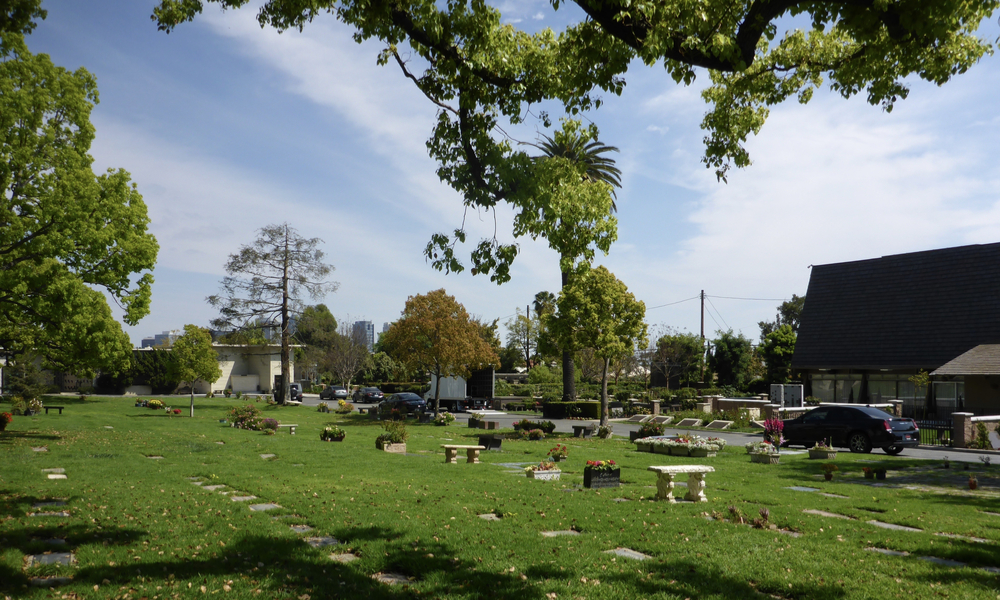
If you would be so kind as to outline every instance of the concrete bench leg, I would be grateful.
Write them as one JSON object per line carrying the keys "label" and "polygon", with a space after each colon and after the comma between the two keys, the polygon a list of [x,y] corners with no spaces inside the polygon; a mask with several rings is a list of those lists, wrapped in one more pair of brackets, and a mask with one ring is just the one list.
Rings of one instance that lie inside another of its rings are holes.
{"label": "concrete bench leg", "polygon": [[296,428],[294,427],[289,427],[289,431],[290,435],[295,435],[295,432]]}
{"label": "concrete bench leg", "polygon": [[457,449],[449,448],[445,448],[446,460],[446,464],[457,464]]}
{"label": "concrete bench leg", "polygon": [[665,500],[671,503],[677,502],[673,495],[674,487],[674,473],[659,473],[657,481],[657,500]]}
{"label": "concrete bench leg", "polygon": [[685,499],[694,502],[708,502],[707,498],[704,492],[706,486],[704,478],[705,478],[705,473],[690,473],[688,481],[688,490]]}
{"label": "concrete bench leg", "polygon": [[473,464],[480,463],[479,459],[480,451],[474,448],[469,448],[471,449],[467,449],[467,463]]}

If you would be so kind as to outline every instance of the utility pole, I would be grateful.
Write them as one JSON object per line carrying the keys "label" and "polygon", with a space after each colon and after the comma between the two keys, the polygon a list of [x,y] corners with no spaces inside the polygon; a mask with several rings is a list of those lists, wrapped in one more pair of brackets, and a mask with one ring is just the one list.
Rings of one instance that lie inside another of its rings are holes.
{"label": "utility pole", "polygon": [[706,357],[705,332],[704,327],[705,305],[705,293],[702,289],[700,293],[701,307],[701,326],[700,333],[703,347],[702,351],[701,370],[700,376],[703,383],[704,381],[704,373]]}

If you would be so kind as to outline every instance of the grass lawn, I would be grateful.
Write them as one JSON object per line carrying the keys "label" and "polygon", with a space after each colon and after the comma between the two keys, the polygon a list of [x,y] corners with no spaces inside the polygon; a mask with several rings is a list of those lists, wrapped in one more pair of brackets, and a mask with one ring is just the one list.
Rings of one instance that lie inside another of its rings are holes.
{"label": "grass lawn", "polygon": [[[440,444],[475,444],[477,432],[460,426],[409,425],[408,455],[387,454],[374,448],[380,425],[360,415],[321,414],[308,407],[284,408],[261,406],[265,415],[299,425],[296,436],[236,430],[218,422],[238,400],[196,398],[195,419],[188,418],[186,396],[166,399],[166,403],[183,409],[182,417],[133,406],[134,398],[61,399],[65,413],[17,418],[0,437],[0,593],[11,598],[161,598],[219,596],[238,598],[509,598],[518,600],[655,598],[688,599],[1000,598],[1000,574],[981,567],[1000,567],[1000,467],[974,466],[980,489],[969,492],[966,472],[900,456],[838,454],[835,481],[823,482],[819,463],[802,454],[783,455],[780,465],[751,464],[743,448],[728,448],[716,458],[694,459],[639,453],[625,440],[560,438],[570,449],[560,482],[534,481],[500,463],[537,463],[554,441],[503,441],[503,452],[483,452],[481,464],[445,464]],[[709,464],[717,470],[706,477],[708,504],[655,502],[655,477],[648,465]],[[584,461],[611,458],[623,466],[621,489],[582,490]],[[28,555],[72,552],[71,566],[27,565]],[[349,433],[343,443],[319,441],[322,426],[337,421]],[[890,468],[886,486],[865,485],[862,466]],[[730,506],[752,520],[766,507],[774,528],[736,523]],[[31,578],[66,575],[73,579],[52,591],[31,586]],[[411,577],[408,584],[387,585],[372,578],[379,573]],[[606,552],[625,547],[651,557],[641,562]],[[305,538],[335,537],[339,544],[315,548]],[[921,530],[889,530],[867,523],[873,519]],[[49,480],[42,469],[65,468],[66,480]],[[261,513],[249,510],[253,503],[275,503],[281,507]],[[541,531],[575,530],[578,536],[542,537]],[[964,563],[964,567],[920,560],[927,556]],[[803,513],[808,509],[840,514],[844,519]],[[868,548],[907,552],[906,557],[876,553]],[[357,556],[349,563],[336,562],[331,554]],[[33,504],[63,500],[66,505],[33,508]],[[67,517],[28,514],[65,510]],[[503,518],[488,522],[477,515],[499,513]],[[257,496],[246,503],[231,500],[235,495]],[[291,525],[309,525],[309,532],[293,532]],[[813,492],[789,490],[793,485],[820,489]]]}

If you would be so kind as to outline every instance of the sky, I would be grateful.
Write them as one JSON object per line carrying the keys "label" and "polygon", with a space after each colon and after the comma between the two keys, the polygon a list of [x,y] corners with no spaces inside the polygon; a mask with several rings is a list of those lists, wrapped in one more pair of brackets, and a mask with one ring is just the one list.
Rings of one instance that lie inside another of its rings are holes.
{"label": "sky", "polygon": [[[354,43],[350,29],[324,15],[298,32],[259,28],[254,7],[224,12],[212,5],[198,18],[166,35],[150,19],[154,0],[46,0],[47,17],[27,40],[32,52],[49,54],[55,63],[74,70],[83,66],[97,77],[101,100],[91,116],[98,134],[91,150],[96,172],[119,167],[130,172],[149,209],[150,227],[160,246],[150,315],[126,331],[133,341],[192,323],[205,326],[217,315],[204,299],[218,291],[227,258],[268,224],[288,222],[304,237],[319,237],[339,290],[320,299],[340,321],[373,320],[377,329],[398,318],[408,297],[444,287],[474,315],[503,323],[542,290],[559,291],[558,257],[541,241],[522,239],[510,282],[498,287],[483,276],[438,273],[421,254],[432,233],[453,231],[464,220],[460,196],[438,178],[426,147],[436,110],[393,65],[378,67],[379,42]],[[824,89],[808,104],[788,103],[774,108],[761,133],[747,143],[754,165],[732,173],[723,184],[701,163],[704,71],[691,87],[677,86],[660,66],[632,65],[623,96],[604,95],[605,106],[587,116],[600,127],[601,141],[622,150],[614,156],[624,175],[617,199],[619,235],[609,254],[594,261],[612,270],[646,306],[651,329],[700,332],[699,292],[707,293],[705,332],[732,329],[757,340],[759,320],[772,320],[781,301],[806,292],[810,266],[1000,240],[1000,113],[1000,57],[990,57],[941,88],[915,79],[909,97],[887,113],[859,98],[847,100]],[[581,15],[566,7],[554,12],[548,0],[510,0],[497,3],[505,20],[529,30],[560,28]],[[470,241],[494,232],[494,214],[469,213]],[[509,208],[495,215],[502,241],[511,241]],[[983,24],[983,38],[998,39],[997,15]],[[514,132],[519,139],[535,141],[535,125]]]}

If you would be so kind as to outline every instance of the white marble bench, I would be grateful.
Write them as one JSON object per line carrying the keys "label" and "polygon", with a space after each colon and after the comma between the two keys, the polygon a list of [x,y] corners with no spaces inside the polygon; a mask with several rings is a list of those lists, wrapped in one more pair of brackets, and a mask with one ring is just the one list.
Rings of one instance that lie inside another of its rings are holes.
{"label": "white marble bench", "polygon": [[466,450],[467,456],[467,463],[479,463],[480,450],[485,450],[485,446],[479,445],[441,445],[445,450],[446,464],[456,464],[458,450]]}
{"label": "white marble bench", "polygon": [[277,427],[279,428],[286,427],[288,428],[291,435],[295,435],[296,429],[298,426],[298,424],[280,424]]}
{"label": "white marble bench", "polygon": [[675,465],[671,466],[651,466],[647,469],[658,473],[657,488],[657,499],[674,503],[676,501],[673,495],[674,485],[674,479],[677,474],[688,474],[688,487],[685,500],[696,502],[708,502],[705,493],[705,482],[704,478],[707,473],[716,471],[712,466],[690,465]]}

